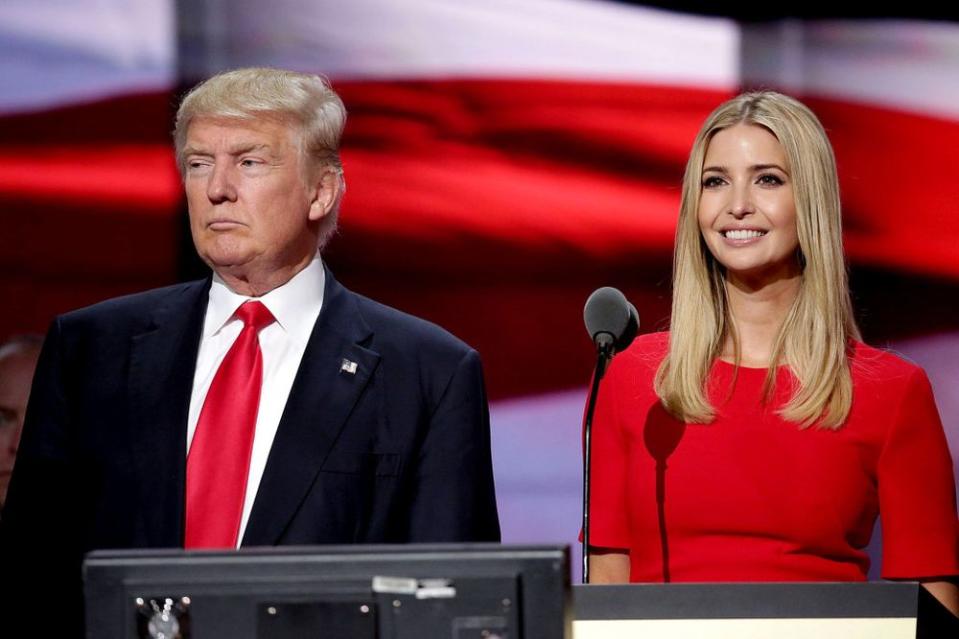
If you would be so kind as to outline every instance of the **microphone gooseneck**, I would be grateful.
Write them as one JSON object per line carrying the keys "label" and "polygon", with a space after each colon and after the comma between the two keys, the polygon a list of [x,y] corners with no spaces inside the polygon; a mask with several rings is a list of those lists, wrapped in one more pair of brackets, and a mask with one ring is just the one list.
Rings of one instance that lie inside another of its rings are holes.
{"label": "microphone gooseneck", "polygon": [[611,287],[603,287],[593,292],[587,300],[584,310],[584,320],[587,331],[597,350],[597,358],[587,402],[587,408],[584,420],[583,514],[582,519],[583,538],[582,553],[582,583],[589,583],[589,517],[590,495],[591,443],[592,422],[600,382],[612,357],[627,348],[638,333],[639,319],[636,309],[619,290]]}

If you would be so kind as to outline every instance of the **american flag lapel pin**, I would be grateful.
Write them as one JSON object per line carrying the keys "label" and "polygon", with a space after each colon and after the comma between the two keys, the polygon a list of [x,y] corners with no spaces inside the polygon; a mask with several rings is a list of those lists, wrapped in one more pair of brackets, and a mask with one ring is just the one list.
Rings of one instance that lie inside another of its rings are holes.
{"label": "american flag lapel pin", "polygon": [[345,372],[352,375],[355,375],[357,370],[357,363],[348,359],[344,358],[341,363],[340,371]]}

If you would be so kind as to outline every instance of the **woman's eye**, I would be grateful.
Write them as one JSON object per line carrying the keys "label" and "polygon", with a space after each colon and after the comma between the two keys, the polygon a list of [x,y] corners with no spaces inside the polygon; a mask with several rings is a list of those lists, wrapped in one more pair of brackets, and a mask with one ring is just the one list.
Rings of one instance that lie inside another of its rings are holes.
{"label": "woman's eye", "polygon": [[722,184],[723,180],[716,176],[710,176],[705,178],[702,183],[704,188],[709,188],[718,186]]}
{"label": "woman's eye", "polygon": [[778,176],[773,174],[764,174],[759,177],[758,182],[764,185],[781,185],[785,182]]}

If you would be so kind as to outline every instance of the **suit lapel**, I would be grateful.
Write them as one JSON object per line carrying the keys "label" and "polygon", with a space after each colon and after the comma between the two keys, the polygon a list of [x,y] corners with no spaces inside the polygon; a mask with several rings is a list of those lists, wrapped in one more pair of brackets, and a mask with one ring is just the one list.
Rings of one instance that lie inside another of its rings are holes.
{"label": "suit lapel", "polygon": [[139,478],[142,519],[139,523],[143,528],[139,534],[149,546],[158,547],[182,545],[185,484],[186,433],[192,385],[210,283],[208,279],[176,290],[152,311],[150,323],[144,332],[132,336],[129,374],[130,434]]}
{"label": "suit lapel", "polygon": [[354,295],[337,283],[327,269],[323,307],[315,325],[296,376],[272,446],[243,539],[243,545],[275,545],[307,494],[337,437],[378,364],[379,355],[365,347],[373,334],[359,313]]}

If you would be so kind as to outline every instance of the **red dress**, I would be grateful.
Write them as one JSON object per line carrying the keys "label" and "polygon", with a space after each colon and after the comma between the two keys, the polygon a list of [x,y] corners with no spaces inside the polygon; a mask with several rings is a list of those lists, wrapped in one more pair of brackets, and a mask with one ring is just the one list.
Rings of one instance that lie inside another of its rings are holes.
{"label": "red dress", "polygon": [[632,581],[864,581],[870,563],[865,551],[877,515],[883,514],[883,578],[941,577],[959,574],[959,537],[952,463],[929,383],[922,369],[888,353],[856,342],[851,360],[854,390],[853,408],[847,421],[837,432],[813,427],[803,430],[773,412],[787,400],[793,377],[786,367],[779,368],[775,396],[765,408],[760,401],[766,369],[740,368],[733,386],[734,366],[718,360],[713,366],[707,389],[718,416],[712,424],[683,424],[666,414],[653,390],[653,377],[667,350],[668,333],[640,336],[628,350],[616,356],[600,388],[593,428],[591,546],[629,549]]}

